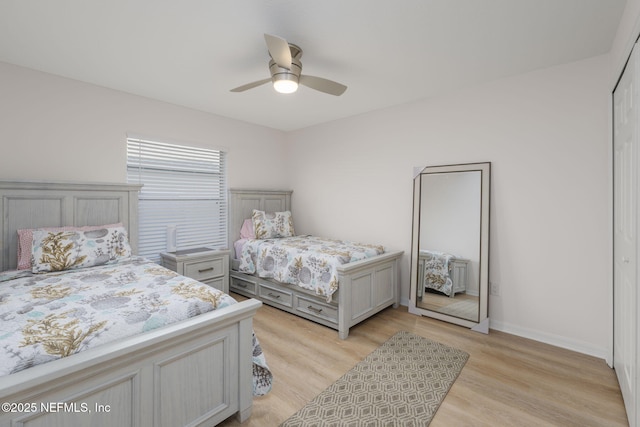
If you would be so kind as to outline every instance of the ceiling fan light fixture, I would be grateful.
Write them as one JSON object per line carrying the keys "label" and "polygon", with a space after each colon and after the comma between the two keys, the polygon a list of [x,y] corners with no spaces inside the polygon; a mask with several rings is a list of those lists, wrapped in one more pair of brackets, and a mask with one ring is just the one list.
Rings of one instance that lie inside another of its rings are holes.
{"label": "ceiling fan light fixture", "polygon": [[342,95],[347,88],[345,85],[323,78],[309,75],[301,75],[302,65],[300,59],[303,53],[302,49],[296,45],[289,43],[281,37],[265,34],[265,39],[270,57],[269,66],[271,77],[250,83],[231,89],[231,92],[242,92],[267,83],[271,81],[275,90],[279,93],[288,94],[296,92],[299,84],[324,93],[336,96]]}
{"label": "ceiling fan light fixture", "polygon": [[298,79],[296,75],[281,73],[273,76],[273,86],[276,91],[280,93],[287,94],[293,93],[297,91],[298,87]]}

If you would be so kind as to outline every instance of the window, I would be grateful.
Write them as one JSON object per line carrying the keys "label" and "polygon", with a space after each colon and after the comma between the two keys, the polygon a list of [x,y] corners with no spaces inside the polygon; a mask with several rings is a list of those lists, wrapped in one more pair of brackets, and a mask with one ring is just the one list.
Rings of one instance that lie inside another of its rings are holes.
{"label": "window", "polygon": [[127,142],[127,178],[129,183],[143,184],[139,197],[139,254],[155,261],[160,261],[159,253],[167,250],[167,230],[169,226],[176,226],[176,245],[179,250],[206,246],[216,248],[227,248],[227,220],[226,153],[222,151],[198,148],[128,137]]}

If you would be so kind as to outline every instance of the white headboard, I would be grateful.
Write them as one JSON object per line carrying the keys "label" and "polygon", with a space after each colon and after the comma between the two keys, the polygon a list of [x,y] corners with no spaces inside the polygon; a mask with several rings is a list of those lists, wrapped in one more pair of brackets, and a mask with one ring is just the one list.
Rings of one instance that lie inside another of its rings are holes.
{"label": "white headboard", "polygon": [[127,228],[133,253],[138,253],[138,194],[142,185],[122,184],[52,182],[4,181],[0,181],[0,271],[15,269],[17,264],[17,234],[16,230],[26,228],[69,226],[100,225],[121,222]]}
{"label": "white headboard", "polygon": [[292,190],[267,190],[245,189],[231,189],[229,198],[230,202],[229,229],[229,248],[233,248],[233,243],[239,239],[241,228],[244,220],[251,218],[253,209],[269,212],[291,211],[291,200]]}

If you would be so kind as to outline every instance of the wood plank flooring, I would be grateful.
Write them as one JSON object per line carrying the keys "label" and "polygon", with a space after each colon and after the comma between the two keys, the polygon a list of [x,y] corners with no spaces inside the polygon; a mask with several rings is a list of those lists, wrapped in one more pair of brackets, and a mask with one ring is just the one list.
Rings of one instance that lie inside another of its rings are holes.
{"label": "wood plank flooring", "polygon": [[[389,308],[353,328],[347,340],[339,340],[336,331],[268,306],[263,305],[254,319],[254,327],[274,376],[273,390],[267,395],[255,398],[252,415],[243,425],[230,417],[221,426],[276,427],[398,331],[405,330],[469,352],[470,358],[433,419],[431,427],[472,426],[628,426],[625,411],[614,371],[607,366],[604,360],[493,330],[487,335],[436,320],[409,314],[406,307]],[[239,300],[245,298],[232,294]]]}

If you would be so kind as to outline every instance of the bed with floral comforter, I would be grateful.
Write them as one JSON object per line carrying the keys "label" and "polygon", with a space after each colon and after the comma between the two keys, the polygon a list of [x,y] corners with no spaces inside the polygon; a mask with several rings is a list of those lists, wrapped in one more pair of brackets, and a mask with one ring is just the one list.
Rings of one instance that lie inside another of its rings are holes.
{"label": "bed with floral comforter", "polygon": [[263,278],[272,278],[282,283],[293,284],[312,291],[317,295],[323,296],[330,302],[333,294],[338,290],[338,266],[376,256],[385,252],[384,246],[355,243],[305,235],[291,237],[264,239],[248,239],[242,248],[239,271],[244,273],[255,274]]}
{"label": "bed with floral comforter", "polygon": [[[57,272],[35,274],[27,270],[0,273],[0,377],[113,341],[148,331],[236,303],[234,299],[218,290],[164,268],[144,258],[129,257],[114,264]],[[270,390],[272,377],[257,339],[254,334],[253,371],[254,395],[262,395]]]}
{"label": "bed with floral comforter", "polygon": [[450,254],[441,252],[424,250],[419,252],[424,259],[424,284],[426,288],[432,289],[443,293],[448,296],[451,296],[453,289],[453,284],[450,272],[450,262],[456,257]]}

